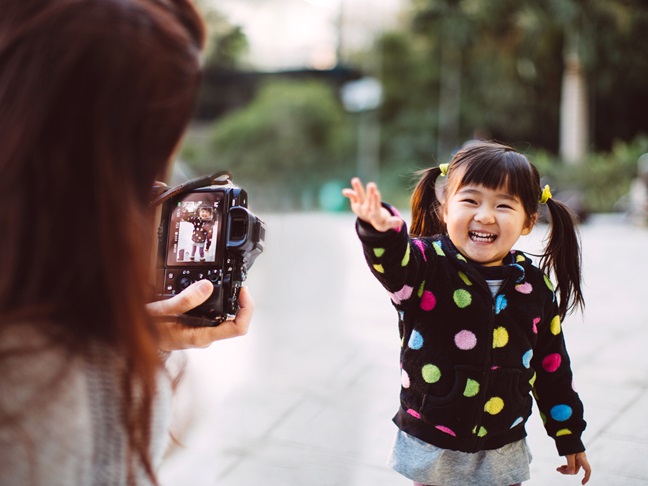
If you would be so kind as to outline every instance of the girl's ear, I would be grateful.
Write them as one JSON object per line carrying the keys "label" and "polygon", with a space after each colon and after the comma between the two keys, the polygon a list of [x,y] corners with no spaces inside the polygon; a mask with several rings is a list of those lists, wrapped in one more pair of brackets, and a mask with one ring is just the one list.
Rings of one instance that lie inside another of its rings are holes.
{"label": "girl's ear", "polygon": [[527,222],[525,224],[521,233],[521,235],[525,236],[529,234],[532,230],[534,226],[537,221],[537,214],[536,214],[531,217],[527,218]]}

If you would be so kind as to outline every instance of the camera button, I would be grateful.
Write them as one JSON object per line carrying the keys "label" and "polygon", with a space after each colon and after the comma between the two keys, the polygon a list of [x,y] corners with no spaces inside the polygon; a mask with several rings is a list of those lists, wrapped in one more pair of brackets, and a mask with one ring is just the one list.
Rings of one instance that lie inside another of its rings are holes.
{"label": "camera button", "polygon": [[188,276],[182,276],[178,281],[178,287],[182,290],[183,290],[193,283],[193,280]]}

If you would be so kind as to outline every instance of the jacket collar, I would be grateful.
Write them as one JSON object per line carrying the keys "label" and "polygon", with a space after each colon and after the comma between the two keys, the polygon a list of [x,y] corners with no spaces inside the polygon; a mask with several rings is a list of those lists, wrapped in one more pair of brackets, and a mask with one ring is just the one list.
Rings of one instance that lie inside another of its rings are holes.
{"label": "jacket collar", "polygon": [[[516,250],[512,250],[505,260],[501,267],[501,276],[493,278],[511,279],[517,283],[519,283],[525,280],[527,269],[532,265],[532,261],[523,253]],[[457,265],[464,271],[479,274],[482,278],[486,279],[488,270],[484,271],[485,267],[477,263],[470,260],[462,254],[458,250],[447,235],[443,235],[435,239],[437,244],[441,247],[448,257],[456,261]]]}

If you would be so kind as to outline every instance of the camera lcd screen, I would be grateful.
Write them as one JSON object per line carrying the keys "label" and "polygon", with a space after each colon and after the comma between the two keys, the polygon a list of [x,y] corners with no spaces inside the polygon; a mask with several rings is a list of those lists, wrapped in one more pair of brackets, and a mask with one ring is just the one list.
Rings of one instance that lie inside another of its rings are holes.
{"label": "camera lcd screen", "polygon": [[212,263],[216,261],[216,256],[221,219],[222,192],[195,192],[187,195],[175,203],[169,222],[167,265],[184,265],[194,263]]}

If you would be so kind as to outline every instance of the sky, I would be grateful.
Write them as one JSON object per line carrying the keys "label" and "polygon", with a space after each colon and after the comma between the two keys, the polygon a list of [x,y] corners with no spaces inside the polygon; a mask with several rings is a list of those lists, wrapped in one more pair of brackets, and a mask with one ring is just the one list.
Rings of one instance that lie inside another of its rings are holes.
{"label": "sky", "polygon": [[[341,43],[344,51],[352,51],[370,45],[375,33],[396,23],[401,9],[407,0],[210,0],[213,6],[228,17],[231,22],[242,27],[249,41],[250,49],[247,61],[258,69],[271,71],[275,70],[308,67],[324,69],[333,67],[336,62],[337,44]],[[342,29],[338,29],[338,24],[342,24]]]}

